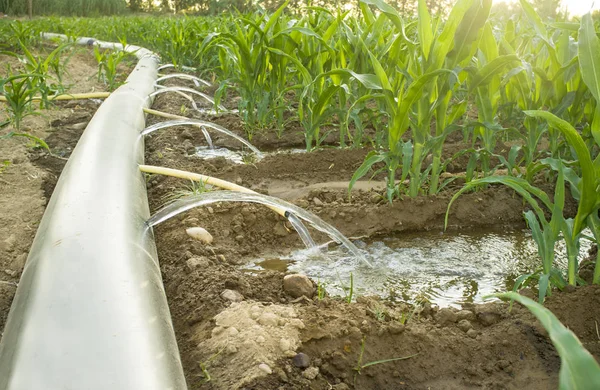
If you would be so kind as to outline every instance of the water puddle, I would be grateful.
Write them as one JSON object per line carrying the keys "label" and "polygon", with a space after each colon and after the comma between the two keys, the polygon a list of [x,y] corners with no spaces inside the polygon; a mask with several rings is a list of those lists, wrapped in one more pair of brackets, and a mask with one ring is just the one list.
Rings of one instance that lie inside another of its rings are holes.
{"label": "water puddle", "polygon": [[231,150],[227,148],[219,147],[212,149],[207,146],[200,146],[196,147],[196,151],[195,156],[196,156],[202,159],[211,159],[220,157],[225,159],[233,163],[238,164],[244,164],[244,154],[238,151]]}
{"label": "water puddle", "polygon": [[[210,159],[220,157],[225,158],[226,160],[236,164],[245,164],[257,162],[256,156],[252,155],[248,156],[248,153],[237,150],[233,150],[223,147],[217,147],[213,150],[206,146],[197,146],[195,156],[196,156],[202,159]],[[271,155],[290,154],[299,154],[306,153],[306,149],[287,149],[289,150],[284,150],[269,152],[263,152],[262,157]]]}
{"label": "water puddle", "polygon": [[[480,230],[481,231],[441,234],[432,232],[404,234],[371,242],[355,242],[367,255],[374,267],[370,269],[341,251],[331,250],[322,256],[307,250],[294,251],[287,257],[260,259],[244,268],[256,271],[263,269],[284,270],[303,273],[325,286],[330,295],[344,296],[344,287],[349,287],[352,272],[355,295],[378,295],[388,299],[415,302],[425,299],[441,307],[456,306],[468,302],[481,302],[484,295],[511,290],[518,275],[534,271],[540,264],[535,244],[528,231]],[[557,247],[557,266],[566,269],[566,253],[563,244]],[[588,240],[581,240],[581,259],[586,255],[591,245]]]}

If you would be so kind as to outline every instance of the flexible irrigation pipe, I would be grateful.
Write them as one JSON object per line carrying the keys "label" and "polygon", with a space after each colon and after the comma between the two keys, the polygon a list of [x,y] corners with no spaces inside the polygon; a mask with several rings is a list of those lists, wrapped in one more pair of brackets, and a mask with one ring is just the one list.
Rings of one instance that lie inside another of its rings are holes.
{"label": "flexible irrigation pipe", "polygon": [[[157,75],[158,57],[146,49],[82,38],[77,43],[133,52],[140,61],[124,83],[100,106],[81,137],[59,179],[40,224],[18,285],[0,344],[0,390],[44,390],[49,389],[124,390],[185,390],[186,385],[162,280],[153,234],[145,223],[150,216],[144,178],[137,167],[143,160],[145,154],[138,135],[146,127],[142,108],[151,102],[146,98],[153,90]],[[58,34],[43,34],[47,37],[68,39]]]}
{"label": "flexible irrigation pipe", "polygon": [[[204,175],[181,170],[163,167],[146,165],[139,165],[139,170],[145,173],[157,174],[195,181],[202,182],[221,188],[228,190],[246,193],[251,193],[256,194],[257,192],[242,186],[220,179]],[[266,206],[268,207],[280,215],[287,219],[286,210],[280,207],[272,206]]]}
{"label": "flexible irrigation pipe", "polygon": [[[68,100],[72,100],[95,99],[101,99],[108,98],[111,93],[109,92],[96,92],[92,93],[67,94],[51,96],[47,97],[47,100],[51,101],[58,100],[56,101]],[[33,101],[39,101],[44,98],[37,96],[32,98]],[[7,98],[4,96],[0,95],[0,101],[6,102]]]}

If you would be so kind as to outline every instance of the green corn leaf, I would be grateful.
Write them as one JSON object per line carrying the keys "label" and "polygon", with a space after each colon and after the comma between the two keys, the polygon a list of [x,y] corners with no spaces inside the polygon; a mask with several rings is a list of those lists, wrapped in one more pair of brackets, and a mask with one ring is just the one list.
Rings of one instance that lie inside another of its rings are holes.
{"label": "green corn leaf", "polygon": [[536,110],[538,111],[525,111],[525,114],[531,117],[535,117],[545,119],[549,124],[557,129],[563,134],[570,146],[574,149],[582,171],[582,176],[580,194],[580,200],[577,214],[575,218],[573,233],[575,235],[579,234],[585,225],[585,220],[594,208],[598,200],[598,194],[596,191],[596,178],[594,166],[588,149],[582,138],[576,130],[567,122],[557,117],[553,114],[549,112]]}
{"label": "green corn leaf", "polygon": [[265,48],[270,52],[282,56],[286,58],[295,64],[297,69],[300,73],[306,83],[310,83],[311,77],[309,72],[299,60],[295,57],[288,54],[284,52],[279,49],[271,47]]}
{"label": "green corn leaf", "polygon": [[447,227],[450,208],[456,199],[466,192],[484,184],[502,184],[507,186],[514,190],[529,203],[541,221],[545,221],[544,211],[540,207],[538,203],[532,195],[534,195],[544,203],[544,205],[550,209],[552,205],[547,195],[539,189],[530,185],[526,180],[519,178],[507,176],[490,176],[480,179],[472,180],[460,189],[452,198],[448,205],[445,217],[445,228]]}
{"label": "green corn leaf", "polygon": [[543,304],[545,298],[548,291],[550,275],[549,273],[545,273],[541,275],[540,275],[538,283],[538,300],[539,304]]}
{"label": "green corn leaf", "polygon": [[382,86],[379,81],[376,75],[370,74],[359,74],[352,71],[348,69],[335,69],[328,72],[322,74],[317,77],[325,77],[335,75],[339,75],[347,77],[352,77],[361,83],[365,88],[375,90],[381,90]]}
{"label": "green corn leaf", "polygon": [[265,26],[264,31],[264,32],[268,32],[271,28],[279,19],[284,10],[288,5],[290,0],[286,0],[276,11],[276,12],[272,14]]}
{"label": "green corn leaf", "polygon": [[368,153],[360,167],[356,170],[351,179],[349,183],[349,187],[348,192],[349,196],[354,185],[359,179],[366,175],[373,165],[384,161],[387,159],[387,155],[383,153],[379,153],[374,151]]}
{"label": "green corn leaf", "polygon": [[403,144],[402,151],[402,170],[401,181],[404,181],[407,177],[409,173],[414,149],[411,140],[409,140]]}
{"label": "green corn leaf", "polygon": [[418,26],[419,38],[424,57],[426,61],[428,60],[432,45],[433,41],[433,34],[432,29],[431,18],[428,10],[427,5],[425,0],[418,0]]}
{"label": "green corn leaf", "polygon": [[475,49],[474,45],[477,41],[479,37],[479,33],[486,23],[492,4],[492,0],[482,0],[478,1],[475,0],[462,19],[456,31],[454,38],[454,47],[448,56],[451,60],[451,68],[469,58]]}
{"label": "green corn leaf", "polygon": [[537,318],[546,330],[561,359],[561,366],[559,374],[559,390],[573,390],[596,389],[600,388],[600,367],[594,358],[583,346],[574,334],[560,322],[552,312],[532,300],[517,293],[511,292],[496,295],[494,296],[503,299],[508,299],[516,301],[528,308]]}
{"label": "green corn leaf", "polygon": [[329,105],[331,98],[336,94],[339,89],[340,91],[340,86],[336,85],[331,85],[325,89],[321,94],[319,98],[312,111],[313,123],[318,124],[323,120],[322,116],[325,111]]}
{"label": "green corn leaf", "polygon": [[454,44],[455,34],[465,14],[470,8],[474,1],[475,0],[458,0],[453,7],[446,23],[442,31],[436,40],[433,46],[432,53],[434,57],[429,68],[430,71],[441,68],[447,55]]}
{"label": "green corn leaf", "polygon": [[386,72],[381,64],[377,58],[369,51],[368,52],[370,60],[375,72],[376,77],[377,76],[382,87],[387,90],[392,91],[392,87],[388,78]]}
{"label": "green corn leaf", "polygon": [[484,86],[491,81],[494,77],[499,75],[504,68],[512,63],[515,63],[519,61],[519,58],[515,55],[505,55],[496,58],[491,61],[481,68],[473,78],[473,81],[471,82],[470,89],[472,91],[480,86]]}
{"label": "green corn leaf", "polygon": [[396,9],[388,4],[382,0],[360,0],[360,2],[369,5],[373,5],[377,8],[389,18],[399,31],[401,31],[403,26],[402,19],[400,15]]}
{"label": "green corn leaf", "polygon": [[540,256],[543,260],[547,258],[545,238],[540,226],[540,222],[533,211],[529,210],[523,214],[524,215],[527,225],[531,231],[533,240],[536,244]]}
{"label": "green corn leaf", "polygon": [[[581,21],[581,26],[579,32],[579,38],[578,53],[580,66],[580,70],[583,80],[596,100],[596,105],[600,108],[600,40],[597,36],[593,20],[590,13],[584,15]],[[597,107],[594,117],[591,128],[593,136],[597,144],[600,145],[600,115],[600,111]]]}
{"label": "green corn leaf", "polygon": [[446,73],[452,74],[453,72],[447,69],[440,69],[421,76],[412,82],[407,90],[402,97],[398,104],[398,109],[396,113],[395,124],[389,131],[389,142],[391,150],[396,150],[397,144],[400,138],[408,127],[409,119],[409,113],[412,106],[422,95],[423,88],[434,80],[440,75]]}
{"label": "green corn leaf", "polygon": [[490,62],[499,56],[498,46],[493,31],[491,23],[487,21],[483,29],[482,35],[480,39],[479,47],[482,53],[485,55],[486,63]]}
{"label": "green corn leaf", "polygon": [[540,17],[532,6],[525,0],[520,0],[521,5],[526,15],[529,20],[533,25],[536,32],[541,38],[547,40],[548,35],[545,26]]}
{"label": "green corn leaf", "polygon": [[571,22],[554,22],[549,25],[556,29],[560,29],[569,31],[573,32],[577,32],[580,28],[580,24]]}
{"label": "green corn leaf", "polygon": [[581,21],[581,26],[579,32],[579,39],[578,50],[580,69],[583,80],[596,100],[600,105],[600,40],[597,36],[593,20],[589,13],[584,15]]}

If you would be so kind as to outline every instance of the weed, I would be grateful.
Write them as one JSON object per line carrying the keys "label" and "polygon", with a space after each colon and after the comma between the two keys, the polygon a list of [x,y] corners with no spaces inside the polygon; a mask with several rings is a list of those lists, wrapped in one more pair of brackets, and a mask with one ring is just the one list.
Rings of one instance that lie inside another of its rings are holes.
{"label": "weed", "polygon": [[168,204],[173,202],[184,197],[192,196],[201,194],[207,191],[209,191],[206,187],[205,183],[201,181],[193,181],[191,179],[189,184],[183,188],[176,190],[171,193],[166,195],[163,199],[164,204]]}
{"label": "weed", "polygon": [[404,357],[400,357],[394,358],[384,359],[373,361],[367,363],[363,363],[363,359],[366,343],[366,337],[363,337],[361,343],[361,347],[357,363],[355,367],[353,368],[356,373],[354,379],[356,381],[356,375],[360,375],[362,370],[371,366],[397,361],[404,360],[414,357],[418,355],[418,353]]}
{"label": "weed", "polygon": [[3,160],[0,166],[0,174],[4,172],[11,164],[11,161],[9,160]]}

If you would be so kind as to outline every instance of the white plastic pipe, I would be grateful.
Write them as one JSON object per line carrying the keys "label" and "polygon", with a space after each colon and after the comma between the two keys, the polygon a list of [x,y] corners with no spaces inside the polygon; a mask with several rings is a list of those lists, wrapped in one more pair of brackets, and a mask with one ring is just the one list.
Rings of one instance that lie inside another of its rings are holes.
{"label": "white plastic pipe", "polygon": [[[104,48],[134,51],[140,60],[124,85],[119,88],[101,105],[83,134],[61,175],[39,227],[21,278],[0,345],[0,389],[5,390],[135,390],[187,389],[184,377],[161,276],[152,231],[145,228],[149,210],[144,177],[137,167],[143,162],[144,152],[138,136],[145,126],[144,109],[149,101],[147,97],[154,89],[158,64],[157,57],[147,49],[95,41],[92,43]],[[67,38],[56,34],[44,34],[46,38]],[[91,38],[82,38],[77,42],[87,44]]]}

